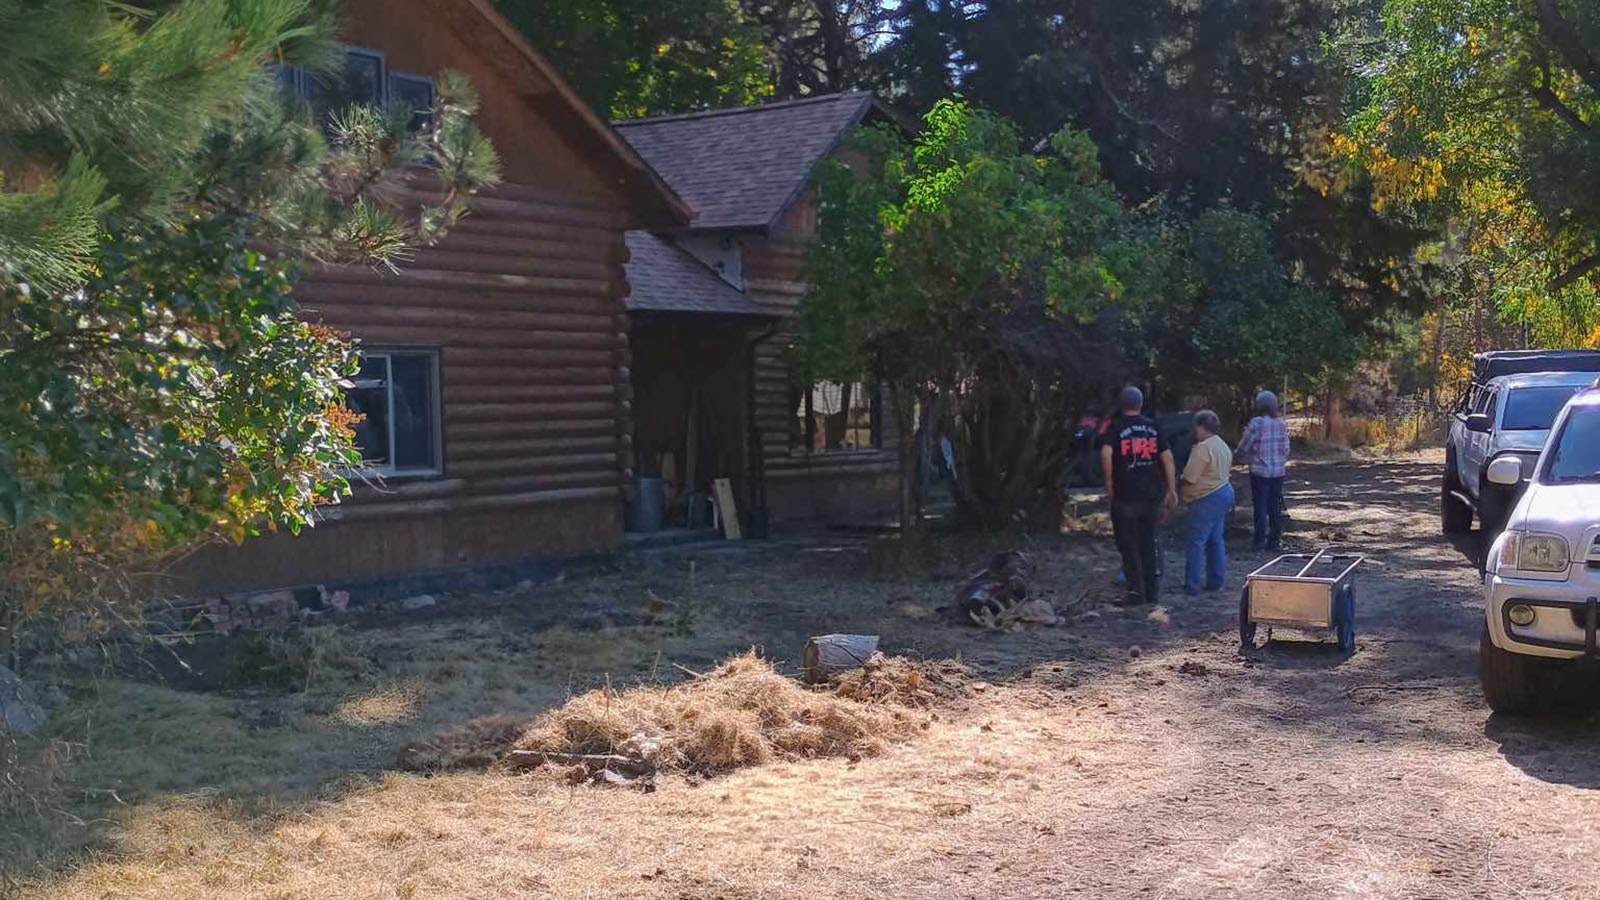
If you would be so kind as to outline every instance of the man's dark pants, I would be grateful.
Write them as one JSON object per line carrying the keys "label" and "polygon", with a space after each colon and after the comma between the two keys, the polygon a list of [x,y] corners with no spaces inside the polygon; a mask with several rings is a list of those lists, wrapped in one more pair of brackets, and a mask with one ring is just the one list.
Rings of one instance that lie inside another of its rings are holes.
{"label": "man's dark pants", "polygon": [[1111,514],[1115,537],[1127,577],[1130,591],[1137,592],[1146,603],[1155,603],[1159,596],[1159,584],[1156,545],[1156,530],[1160,512],[1160,504],[1156,502],[1116,500],[1112,505]]}
{"label": "man's dark pants", "polygon": [[1253,545],[1254,549],[1279,549],[1283,530],[1283,493],[1285,477],[1271,478],[1252,474],[1251,481],[1255,531]]}

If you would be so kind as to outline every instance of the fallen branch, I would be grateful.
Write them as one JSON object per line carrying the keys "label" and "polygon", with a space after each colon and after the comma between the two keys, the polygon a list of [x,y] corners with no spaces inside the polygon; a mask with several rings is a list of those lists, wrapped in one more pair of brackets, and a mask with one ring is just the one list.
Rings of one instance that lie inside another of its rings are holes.
{"label": "fallen branch", "polygon": [[611,754],[587,754],[538,751],[513,750],[508,752],[505,758],[512,768],[525,770],[537,768],[550,763],[587,766],[593,773],[608,770],[616,773],[638,777],[656,774],[657,768],[651,761],[638,758]]}

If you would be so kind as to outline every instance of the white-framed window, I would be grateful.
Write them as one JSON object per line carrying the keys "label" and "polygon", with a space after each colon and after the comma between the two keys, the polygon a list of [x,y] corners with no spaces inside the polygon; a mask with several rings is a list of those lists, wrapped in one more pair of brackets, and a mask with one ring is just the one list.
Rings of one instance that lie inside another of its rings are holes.
{"label": "white-framed window", "polygon": [[868,381],[844,382],[820,381],[808,386],[801,386],[795,393],[795,432],[793,441],[801,450],[812,453],[879,449],[882,445],[881,413],[878,389]]}
{"label": "white-framed window", "polygon": [[346,392],[346,404],[363,418],[354,426],[356,445],[366,466],[385,476],[427,476],[441,473],[439,358],[437,350],[373,350],[362,351],[360,369]]}

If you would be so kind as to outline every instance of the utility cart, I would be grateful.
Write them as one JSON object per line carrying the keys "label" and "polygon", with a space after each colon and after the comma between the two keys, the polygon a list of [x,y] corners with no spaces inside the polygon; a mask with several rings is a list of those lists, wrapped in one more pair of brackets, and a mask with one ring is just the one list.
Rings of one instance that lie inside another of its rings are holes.
{"label": "utility cart", "polygon": [[1249,574],[1241,595],[1239,628],[1242,647],[1254,648],[1258,626],[1267,626],[1270,641],[1272,626],[1332,631],[1342,652],[1349,653],[1355,650],[1355,603],[1354,572],[1365,559],[1365,555],[1337,555],[1325,549],[1313,554],[1288,554],[1280,556]]}

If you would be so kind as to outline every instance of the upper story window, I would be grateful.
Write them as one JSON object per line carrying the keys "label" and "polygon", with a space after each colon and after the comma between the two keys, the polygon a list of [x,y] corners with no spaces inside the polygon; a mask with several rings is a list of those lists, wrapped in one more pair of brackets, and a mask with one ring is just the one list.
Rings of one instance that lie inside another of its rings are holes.
{"label": "upper story window", "polygon": [[306,102],[321,119],[330,113],[356,105],[386,106],[400,104],[412,110],[412,126],[420,130],[428,125],[435,100],[435,86],[432,78],[412,73],[392,71],[382,53],[358,48],[345,48],[343,66],[335,72],[315,73],[297,67],[277,66],[275,76],[285,93]]}

